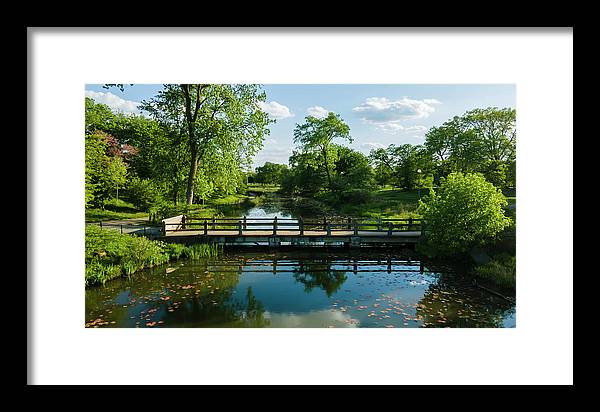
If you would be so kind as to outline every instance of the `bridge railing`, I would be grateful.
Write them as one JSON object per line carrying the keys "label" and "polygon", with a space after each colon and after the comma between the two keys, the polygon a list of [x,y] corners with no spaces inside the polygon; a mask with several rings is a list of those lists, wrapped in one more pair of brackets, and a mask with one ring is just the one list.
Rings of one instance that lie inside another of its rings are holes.
{"label": "bridge railing", "polygon": [[395,218],[384,219],[362,218],[326,218],[320,219],[314,218],[308,219],[298,218],[260,217],[220,218],[215,217],[209,218],[202,218],[182,215],[177,217],[163,220],[163,233],[171,232],[200,231],[207,236],[209,233],[237,231],[241,236],[245,232],[270,231],[274,236],[280,231],[298,231],[301,236],[306,232],[325,232],[328,236],[333,233],[348,232],[355,234],[359,232],[386,232],[390,237],[393,233],[411,231],[421,231],[423,224],[422,219],[410,218],[405,219]]}

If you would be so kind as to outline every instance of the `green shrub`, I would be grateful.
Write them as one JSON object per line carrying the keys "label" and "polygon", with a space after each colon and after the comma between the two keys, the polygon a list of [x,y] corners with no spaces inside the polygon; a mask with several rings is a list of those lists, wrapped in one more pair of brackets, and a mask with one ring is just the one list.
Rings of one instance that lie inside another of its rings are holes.
{"label": "green shrub", "polygon": [[493,242],[511,223],[511,219],[505,216],[504,211],[507,202],[500,190],[490,183],[480,174],[463,174],[458,172],[449,174],[442,182],[437,193],[431,190],[430,195],[421,200],[417,212],[421,213],[426,223],[427,230],[426,234],[427,242],[437,250],[440,255],[448,255],[466,252],[473,246],[481,246]]}
{"label": "green shrub", "polygon": [[514,288],[516,285],[516,256],[502,255],[491,260],[485,264],[475,268],[476,274],[479,277],[483,279],[489,280],[501,286],[509,288]]}
{"label": "green shrub", "polygon": [[151,240],[144,237],[122,234],[115,230],[103,229],[96,225],[87,225],[85,233],[85,286],[103,284],[109,280],[124,276],[128,276],[142,269],[166,263],[171,260],[183,258],[198,259],[218,256],[222,251],[222,246],[215,244],[196,244],[188,247],[184,245]]}
{"label": "green shrub", "polygon": [[147,179],[142,179],[135,177],[130,179],[128,187],[128,197],[133,205],[140,210],[150,212],[153,207],[155,207],[163,202],[161,191],[155,183]]}

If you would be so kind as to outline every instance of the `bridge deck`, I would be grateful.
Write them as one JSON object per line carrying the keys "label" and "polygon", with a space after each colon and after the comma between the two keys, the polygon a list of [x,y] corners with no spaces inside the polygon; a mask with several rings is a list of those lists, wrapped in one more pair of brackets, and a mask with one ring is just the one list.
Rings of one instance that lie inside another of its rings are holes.
{"label": "bridge deck", "polygon": [[[376,231],[372,230],[366,231],[358,231],[356,236],[352,230],[332,230],[330,234],[322,230],[305,230],[302,236],[299,230],[278,230],[275,236],[272,230],[242,230],[241,235],[238,230],[208,230],[206,236],[203,230],[178,230],[165,232],[167,237],[176,236],[197,236],[220,237],[237,237],[242,236],[251,237],[268,237],[272,236],[301,237],[305,238],[312,237],[348,237],[353,236],[366,237],[389,238],[388,231]],[[391,233],[391,237],[421,237],[421,231],[395,231]]]}

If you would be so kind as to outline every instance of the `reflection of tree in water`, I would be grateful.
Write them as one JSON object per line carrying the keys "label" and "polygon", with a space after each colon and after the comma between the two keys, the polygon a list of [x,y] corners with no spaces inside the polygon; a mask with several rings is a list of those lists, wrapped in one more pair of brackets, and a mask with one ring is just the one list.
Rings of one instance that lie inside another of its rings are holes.
{"label": "reflection of tree in water", "polygon": [[164,273],[164,268],[145,271],[136,274],[134,281],[123,279],[114,281],[104,287],[86,289],[86,323],[102,314],[106,319],[115,320],[117,327],[143,327],[148,323],[162,321],[161,325],[165,327],[195,327],[242,326],[259,327],[263,326],[268,322],[264,318],[264,309],[262,303],[257,300],[250,289],[242,302],[235,298],[234,292],[239,282],[239,271],[229,272],[211,272],[200,266],[191,266],[178,269],[168,275]]}
{"label": "reflection of tree in water", "polygon": [[234,326],[257,327],[263,327],[268,325],[270,321],[264,317],[265,310],[263,303],[256,299],[256,298],[252,291],[252,287],[250,285],[247,289],[245,305],[242,303],[237,306],[238,313],[242,313],[240,317],[237,321],[242,324]]}
{"label": "reflection of tree in water", "polygon": [[324,290],[328,297],[331,297],[341,286],[347,279],[345,272],[331,270],[331,263],[325,264],[312,264],[307,267],[300,265],[300,267],[294,269],[294,273],[293,275],[296,281],[302,283],[304,286],[305,292],[310,292],[313,288],[318,287]]}
{"label": "reflection of tree in water", "polygon": [[513,304],[505,300],[490,294],[473,286],[467,281],[453,279],[449,276],[442,275],[437,283],[431,285],[420,300],[416,310],[417,318],[421,319],[426,327],[452,327],[479,328],[484,327],[491,328],[502,327],[503,318],[507,311],[512,310]]}

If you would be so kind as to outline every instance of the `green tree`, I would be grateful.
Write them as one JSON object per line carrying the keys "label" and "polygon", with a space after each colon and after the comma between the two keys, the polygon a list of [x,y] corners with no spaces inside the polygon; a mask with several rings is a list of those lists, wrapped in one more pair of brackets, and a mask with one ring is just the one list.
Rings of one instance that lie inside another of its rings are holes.
{"label": "green tree", "polygon": [[507,202],[501,191],[485,180],[482,174],[453,172],[444,179],[437,192],[430,190],[430,195],[420,202],[418,211],[426,222],[427,234],[427,242],[441,254],[451,254],[465,252],[475,245],[483,245],[494,240],[507,227],[511,224],[511,219],[505,216],[504,211]]}
{"label": "green tree", "polygon": [[313,151],[318,153],[321,159],[321,164],[325,172],[329,189],[332,190],[332,149],[332,143],[334,139],[342,139],[351,142],[350,129],[340,116],[330,111],[326,118],[317,118],[313,116],[307,116],[304,123],[296,125],[294,132],[294,143],[302,145],[303,151]]}
{"label": "green tree", "polygon": [[436,181],[452,172],[480,172],[490,181],[502,187],[512,183],[510,169],[516,158],[516,111],[512,108],[502,108],[491,107],[484,109],[474,109],[448,120],[441,126],[431,128],[426,135],[425,148],[432,155],[436,170],[435,175]]}
{"label": "green tree", "polygon": [[373,168],[376,182],[380,185],[383,186],[395,183],[394,174],[394,169],[393,160],[388,150],[384,148],[370,150],[369,156],[369,160]]}
{"label": "green tree", "polygon": [[335,176],[333,184],[335,191],[342,191],[354,189],[368,189],[372,187],[373,183],[373,172],[367,157],[358,151],[339,145],[334,145],[336,156],[334,164]]}
{"label": "green tree", "polygon": [[125,184],[125,180],[127,173],[127,167],[120,155],[111,152],[109,142],[114,141],[113,137],[103,132],[97,131],[86,136],[85,147],[86,151],[85,155],[86,159],[85,170],[85,206],[103,206],[104,201],[110,198],[112,194]]}
{"label": "green tree", "polygon": [[273,184],[281,185],[284,177],[288,170],[287,165],[283,164],[278,164],[266,161],[264,165],[256,168],[256,173],[254,176],[254,182],[258,183]]}
{"label": "green tree", "polygon": [[182,96],[184,105],[184,116],[191,158],[186,196],[186,201],[189,206],[193,203],[196,179],[199,166],[205,155],[215,156],[217,152],[223,154],[226,160],[235,159],[243,164],[260,149],[265,135],[269,133],[267,126],[270,122],[267,115],[259,107],[257,103],[266,99],[266,94],[260,91],[258,85],[221,85],[199,84],[182,84],[178,86]]}

